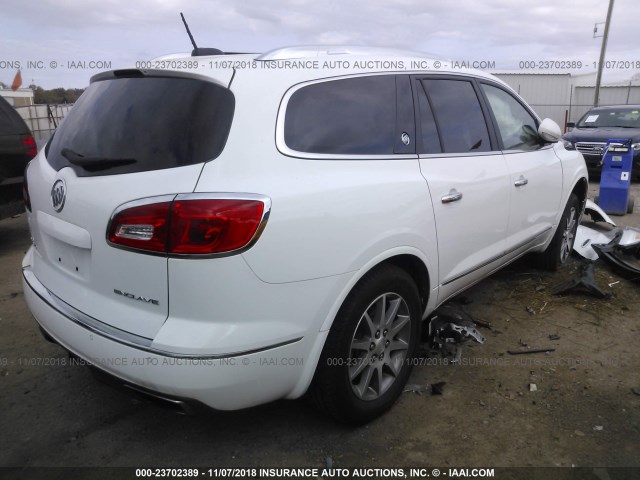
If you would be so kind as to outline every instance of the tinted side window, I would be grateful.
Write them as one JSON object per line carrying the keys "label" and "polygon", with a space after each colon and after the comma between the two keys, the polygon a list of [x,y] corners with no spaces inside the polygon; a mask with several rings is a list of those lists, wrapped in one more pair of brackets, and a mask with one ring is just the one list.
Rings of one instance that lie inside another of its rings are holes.
{"label": "tinted side window", "polygon": [[417,90],[419,109],[422,146],[420,153],[430,154],[431,153],[440,153],[442,150],[434,117],[424,88],[421,82],[417,82],[416,86]]}
{"label": "tinted side window", "polygon": [[295,92],[290,98],[287,107],[284,128],[285,143],[292,150],[311,153],[340,154],[394,154],[394,136],[396,116],[396,89],[395,78],[392,74],[322,82],[303,87]]}
{"label": "tinted side window", "polygon": [[463,80],[422,80],[433,109],[445,153],[461,153],[491,151],[489,134],[479,101],[471,82]]}
{"label": "tinted side window", "polygon": [[503,90],[486,84],[482,84],[482,88],[487,98],[494,116],[498,125],[499,133],[505,150],[534,150],[539,148],[540,144],[535,120],[523,106],[511,95]]}

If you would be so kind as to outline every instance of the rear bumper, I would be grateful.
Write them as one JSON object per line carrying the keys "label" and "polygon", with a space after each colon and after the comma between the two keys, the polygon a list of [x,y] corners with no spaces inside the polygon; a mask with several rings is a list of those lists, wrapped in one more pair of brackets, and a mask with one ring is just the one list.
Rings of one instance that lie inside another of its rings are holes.
{"label": "rear bumper", "polygon": [[225,355],[187,355],[155,350],[152,343],[147,347],[135,344],[135,339],[117,338],[118,332],[100,329],[100,325],[86,324],[67,310],[59,308],[54,297],[48,297],[49,292],[37,279],[28,266],[23,271],[23,287],[26,301],[34,317],[43,330],[66,349],[129,386],[139,387],[154,394],[187,401],[193,400],[219,410],[231,410],[249,407],[288,396],[306,371],[312,346],[320,338],[298,338],[284,344],[266,346],[262,349]]}

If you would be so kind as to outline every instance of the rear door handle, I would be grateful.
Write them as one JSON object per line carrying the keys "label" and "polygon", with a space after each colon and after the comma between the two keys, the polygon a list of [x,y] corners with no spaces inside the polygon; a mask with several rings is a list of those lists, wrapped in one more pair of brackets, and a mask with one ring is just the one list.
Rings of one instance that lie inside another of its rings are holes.
{"label": "rear door handle", "polygon": [[528,179],[526,179],[522,174],[514,183],[515,186],[518,187],[523,186],[528,184]]}
{"label": "rear door handle", "polygon": [[455,189],[451,189],[449,193],[441,197],[442,204],[443,203],[449,203],[453,202],[458,201],[463,198],[463,194]]}

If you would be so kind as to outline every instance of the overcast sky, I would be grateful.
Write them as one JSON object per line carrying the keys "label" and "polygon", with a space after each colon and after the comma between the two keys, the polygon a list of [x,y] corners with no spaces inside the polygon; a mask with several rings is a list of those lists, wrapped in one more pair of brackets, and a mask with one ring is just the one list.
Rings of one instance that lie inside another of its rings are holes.
{"label": "overcast sky", "polygon": [[[0,6],[0,81],[10,85],[20,63],[24,87],[32,83],[45,87],[85,87],[97,69],[69,68],[69,62],[88,61],[111,62],[111,68],[131,66],[138,60],[148,60],[164,54],[191,51],[191,45],[178,14],[184,13],[198,45],[230,51],[263,52],[280,46],[310,44],[348,44],[396,47],[433,53],[459,61],[493,61],[497,70],[518,70],[521,61],[578,60],[586,64],[581,71],[585,73],[594,71],[593,62],[598,61],[601,38],[593,39],[594,23],[605,22],[608,0],[458,0],[443,1],[415,0],[246,0],[242,1],[148,0],[3,0]],[[636,0],[615,0],[606,60],[632,61],[634,69],[623,63],[621,69],[605,70],[604,81],[628,79],[640,69],[634,66],[640,64],[640,2]],[[28,68],[27,62],[35,62],[35,68]]]}

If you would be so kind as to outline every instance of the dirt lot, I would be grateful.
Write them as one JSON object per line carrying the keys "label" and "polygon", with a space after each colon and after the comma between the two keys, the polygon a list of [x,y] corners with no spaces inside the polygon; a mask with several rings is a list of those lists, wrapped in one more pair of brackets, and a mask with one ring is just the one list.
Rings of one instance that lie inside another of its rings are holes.
{"label": "dirt lot", "polygon": [[[21,288],[20,261],[30,242],[25,216],[0,222],[0,442],[0,466],[258,466],[324,466],[331,461],[335,467],[390,466],[460,467],[467,466],[640,466],[640,397],[632,392],[632,387],[640,392],[640,283],[621,278],[600,260],[597,265],[596,282],[613,296],[605,301],[585,295],[551,296],[551,288],[574,273],[580,262],[576,257],[568,267],[556,274],[535,270],[526,258],[473,287],[455,301],[473,318],[492,323],[493,329],[480,329],[487,338],[486,344],[466,347],[461,366],[444,365],[442,359],[430,358],[414,370],[409,383],[422,385],[446,381],[442,395],[406,393],[388,414],[367,426],[353,429],[333,424],[303,401],[283,401],[246,411],[185,417],[95,381],[87,367],[24,365],[30,359],[64,359],[64,350],[43,340],[25,305]],[[555,347],[554,353],[513,356],[506,351],[530,348]],[[640,206],[636,206],[636,214],[613,218],[620,223],[640,227]],[[640,200],[640,187],[634,185],[635,194]],[[593,184],[591,198],[598,186]]]}

